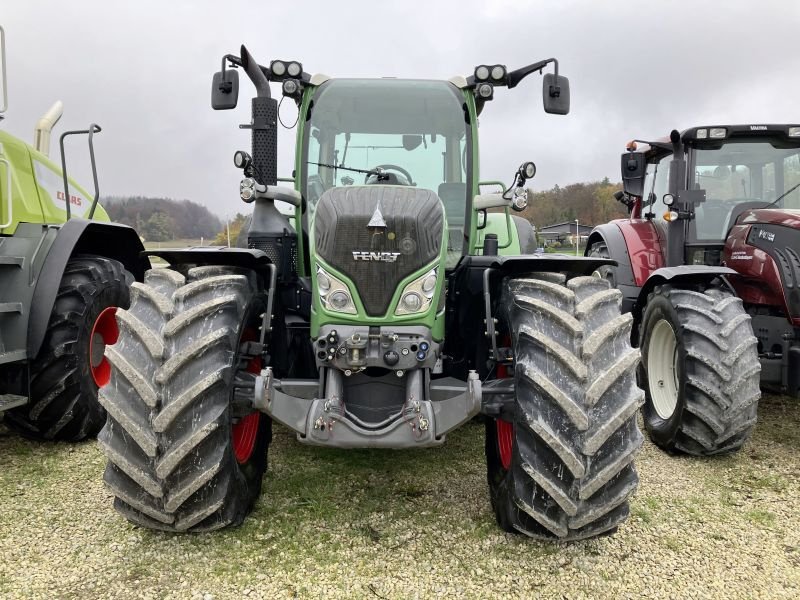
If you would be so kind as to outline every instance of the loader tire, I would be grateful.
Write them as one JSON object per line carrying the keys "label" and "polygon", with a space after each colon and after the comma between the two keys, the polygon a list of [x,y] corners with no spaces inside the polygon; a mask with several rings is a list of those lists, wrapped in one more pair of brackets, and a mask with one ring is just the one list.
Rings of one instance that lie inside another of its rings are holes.
{"label": "loader tire", "polygon": [[549,273],[505,280],[502,300],[507,326],[512,335],[515,389],[512,414],[488,421],[486,441],[487,471],[492,505],[500,528],[538,538],[572,541],[612,533],[629,515],[628,499],[637,487],[638,477],[633,461],[644,440],[636,422],[636,414],[643,401],[643,393],[635,385],[634,372],[640,353],[629,344],[633,316],[620,314],[621,294],[596,277],[577,277],[566,281],[563,275]]}
{"label": "loader tire", "polygon": [[103,360],[103,350],[106,343],[113,343],[116,336],[115,309],[129,307],[129,286],[134,277],[117,261],[94,255],[77,255],[69,259],[63,274],[39,354],[30,366],[31,383],[30,388],[31,403],[5,413],[5,424],[27,437],[44,440],[79,441],[97,434],[105,422],[105,412],[98,402],[98,385],[105,381],[109,367]]}
{"label": "loader tire", "polygon": [[184,269],[184,273],[162,267],[146,272],[144,284],[133,283],[131,309],[117,313],[120,332],[118,343],[106,351],[112,367],[110,384],[101,389],[100,400],[109,415],[97,440],[108,461],[103,479],[115,497],[114,507],[131,522],[146,528],[178,532],[200,532],[238,525],[252,509],[260,493],[271,435],[271,420],[246,405],[252,398],[255,374],[262,368],[260,352],[250,343],[256,341],[266,300],[261,279],[251,271],[232,267],[208,266]]}
{"label": "loader tire", "polygon": [[641,326],[643,387],[647,395],[643,414],[645,426],[653,442],[665,450],[699,456],[722,454],[738,450],[750,436],[756,423],[759,397],[760,364],[757,351],[757,339],[753,334],[750,317],[744,310],[741,299],[721,288],[711,288],[702,292],[676,288],[664,285],[649,295]]}

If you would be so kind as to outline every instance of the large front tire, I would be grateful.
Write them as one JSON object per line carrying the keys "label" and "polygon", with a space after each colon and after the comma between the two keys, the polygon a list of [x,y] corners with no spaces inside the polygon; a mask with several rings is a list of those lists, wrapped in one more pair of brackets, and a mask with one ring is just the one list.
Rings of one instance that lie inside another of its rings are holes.
{"label": "large front tire", "polygon": [[105,422],[105,413],[98,401],[98,385],[105,382],[108,366],[102,358],[105,345],[113,343],[116,338],[116,327],[113,316],[117,307],[125,308],[129,306],[129,283],[133,278],[118,261],[94,255],[76,255],[69,260],[64,271],[39,354],[31,364],[30,404],[8,411],[4,416],[7,425],[27,437],[44,440],[79,441],[97,434]]}
{"label": "large front tire", "polygon": [[720,288],[710,288],[703,292],[660,286],[649,296],[641,326],[642,370],[642,386],[646,392],[646,402],[643,412],[645,426],[653,442],[665,450],[699,456],[722,454],[738,450],[752,433],[757,419],[760,367],[757,350],[757,339],[753,334],[749,316],[744,310],[741,299]]}
{"label": "large front tire", "polygon": [[118,343],[106,351],[112,367],[110,384],[101,389],[100,400],[109,417],[98,439],[108,460],[104,480],[115,497],[114,507],[130,521],[143,527],[171,531],[207,531],[241,523],[259,497],[271,434],[271,422],[264,414],[236,407],[237,388],[245,401],[252,392],[253,374],[261,368],[259,352],[252,347],[266,307],[261,280],[251,271],[227,267],[194,267],[184,273],[159,267],[145,273],[145,284],[133,284],[131,310],[118,312],[120,335]]}
{"label": "large front tire", "polygon": [[640,354],[630,346],[631,314],[620,315],[621,294],[596,277],[577,277],[568,281],[559,274],[536,274],[529,277],[506,280],[502,299],[513,344],[515,393],[513,414],[487,422],[486,455],[491,500],[498,524],[505,530],[535,537],[565,541],[583,539],[614,531],[629,515],[628,500],[639,482],[633,461],[643,442],[635,417],[644,395],[635,385],[634,372]]}

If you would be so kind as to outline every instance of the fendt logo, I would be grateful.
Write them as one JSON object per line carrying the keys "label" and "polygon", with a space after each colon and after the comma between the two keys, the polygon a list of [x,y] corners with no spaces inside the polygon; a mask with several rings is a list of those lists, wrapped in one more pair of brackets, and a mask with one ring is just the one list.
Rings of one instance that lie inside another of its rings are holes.
{"label": "fendt logo", "polygon": [[387,262],[395,262],[400,254],[399,252],[382,252],[360,251],[352,251],[354,260]]}

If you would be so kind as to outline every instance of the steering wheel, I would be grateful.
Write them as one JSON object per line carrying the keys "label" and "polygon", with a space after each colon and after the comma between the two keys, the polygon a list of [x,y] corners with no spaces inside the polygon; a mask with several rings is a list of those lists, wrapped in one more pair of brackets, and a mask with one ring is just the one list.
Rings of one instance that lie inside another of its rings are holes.
{"label": "steering wheel", "polygon": [[[389,164],[382,164],[377,166],[372,170],[393,170],[398,172],[404,176],[407,180],[409,185],[413,184],[413,179],[409,172],[405,169],[397,165]],[[365,183],[369,180],[370,174],[365,174]]]}

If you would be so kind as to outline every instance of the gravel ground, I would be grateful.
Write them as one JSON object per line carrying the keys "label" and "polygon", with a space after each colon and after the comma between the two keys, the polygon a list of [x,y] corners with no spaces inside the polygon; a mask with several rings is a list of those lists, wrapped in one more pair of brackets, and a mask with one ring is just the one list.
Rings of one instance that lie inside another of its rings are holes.
{"label": "gravel ground", "polygon": [[800,402],[774,396],[763,399],[756,435],[738,455],[702,460],[667,456],[648,443],[637,462],[642,480],[628,522],[612,537],[566,545],[529,540],[502,533],[494,526],[485,481],[482,426],[471,424],[454,434],[443,449],[410,452],[321,450],[300,446],[285,429],[277,429],[264,493],[252,516],[237,530],[199,536],[176,536],[135,529],[115,513],[101,479],[104,461],[94,442],[74,446],[30,443],[8,433],[0,434],[0,598],[216,598],[347,597],[366,598],[429,597],[798,598],[800,589]]}

